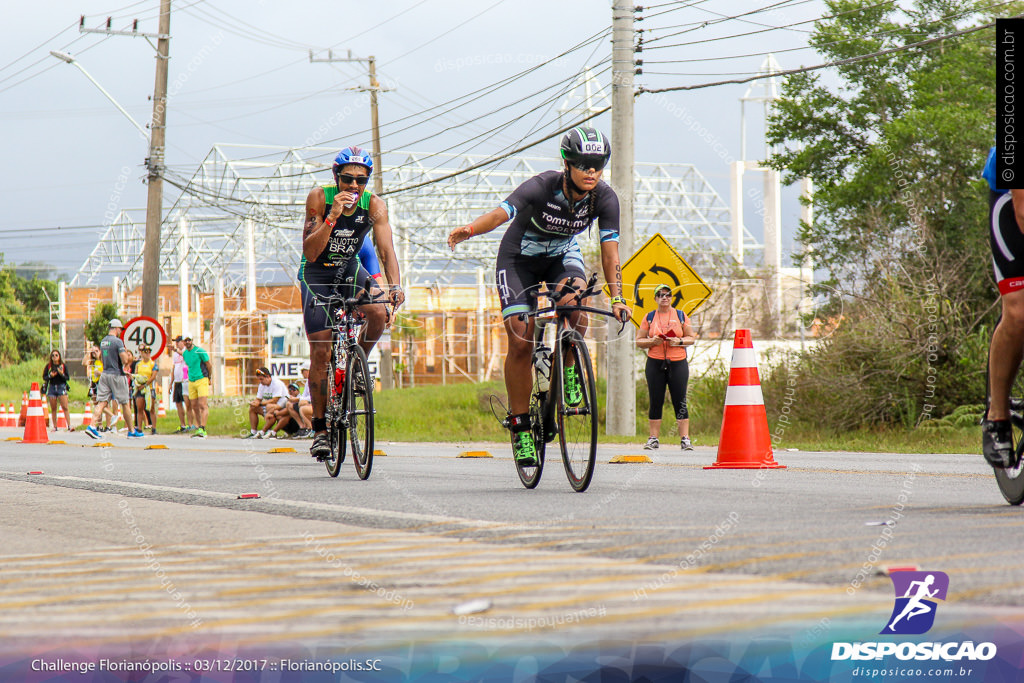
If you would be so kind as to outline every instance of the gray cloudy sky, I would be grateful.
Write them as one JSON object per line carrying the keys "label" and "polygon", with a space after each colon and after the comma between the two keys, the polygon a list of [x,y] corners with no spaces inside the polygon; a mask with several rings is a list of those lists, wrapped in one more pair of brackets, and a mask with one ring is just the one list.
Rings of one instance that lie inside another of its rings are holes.
{"label": "gray cloudy sky", "polygon": [[[351,142],[367,144],[368,112],[350,88],[367,80],[361,65],[309,63],[308,49],[352,50],[356,56],[376,55],[381,78],[396,88],[381,97],[382,148],[429,152],[453,146],[455,151],[490,154],[521,138],[532,139],[551,132],[558,100],[531,113],[553,90],[527,97],[572,76],[584,64],[606,69],[611,38],[599,40],[490,94],[466,100],[444,117],[420,112],[537,65],[611,26],[609,0],[397,0],[393,2],[353,3],[317,1],[177,0],[172,4],[167,161],[172,170],[188,176],[215,142],[295,146],[321,136],[329,147]],[[143,39],[78,33],[78,17],[85,13],[87,27],[98,27],[113,15],[113,27],[125,29],[138,17],[140,31],[156,32],[159,0],[48,0],[9,7],[0,31],[0,135],[3,162],[0,186],[0,251],[8,262],[41,260],[73,273],[94,246],[110,203],[120,208],[143,208],[146,201],[142,164],[148,147],[135,129],[78,70],[48,55],[50,49],[70,52],[142,124],[150,117],[154,75],[154,51]],[[637,26],[645,29],[644,73],[637,83],[653,87],[714,81],[757,72],[767,51],[775,51],[783,69],[819,62],[814,52],[805,49],[810,22],[780,30],[763,30],[816,18],[822,11],[821,0],[759,1],[724,0],[672,2],[653,0]],[[739,100],[748,85],[731,85],[636,100],[636,161],[695,163],[727,203],[727,161],[739,157]],[[761,112],[749,107],[748,146],[753,154],[763,151]],[[784,202],[785,250],[790,250],[798,209],[792,188]],[[718,23],[724,17],[772,5],[774,9]],[[531,156],[553,155],[555,141],[529,152]],[[611,115],[605,113],[595,125],[609,132]],[[165,185],[165,205],[171,204],[178,190]],[[468,140],[492,127],[511,123],[499,132]]]}

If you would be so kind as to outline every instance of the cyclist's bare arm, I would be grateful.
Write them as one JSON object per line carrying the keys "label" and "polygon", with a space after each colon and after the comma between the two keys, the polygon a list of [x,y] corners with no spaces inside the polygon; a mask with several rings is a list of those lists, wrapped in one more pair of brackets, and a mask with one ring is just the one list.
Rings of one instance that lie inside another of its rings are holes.
{"label": "cyclist's bare arm", "polygon": [[401,279],[399,266],[393,243],[393,234],[386,205],[383,199],[373,194],[370,201],[370,218],[372,222],[374,235],[374,241],[378,255],[383,265],[384,274],[392,288],[390,294],[391,302],[396,308],[404,302],[405,296],[400,287]]}
{"label": "cyclist's bare arm", "polygon": [[[303,230],[303,253],[308,260],[314,260],[321,254],[326,247],[331,235],[331,229],[323,218],[327,202],[322,187],[315,187],[309,193],[306,200],[305,218]],[[335,221],[340,217],[344,202],[334,202],[328,220]]]}
{"label": "cyclist's bare arm", "polygon": [[[622,296],[622,278],[619,258],[618,243],[614,241],[601,242],[601,253],[602,263],[605,279],[608,284],[612,300]],[[631,312],[629,307],[625,303],[616,302],[611,305],[616,318],[624,322],[629,319]]]}
{"label": "cyclist's bare arm", "polygon": [[1015,189],[1010,190],[1017,224],[1019,229],[1024,233],[1024,189]]}
{"label": "cyclist's bare arm", "polygon": [[461,242],[473,236],[481,235],[492,231],[510,219],[507,213],[503,208],[499,207],[479,217],[467,225],[455,228],[450,233],[448,239],[448,246],[454,251],[455,246]]}

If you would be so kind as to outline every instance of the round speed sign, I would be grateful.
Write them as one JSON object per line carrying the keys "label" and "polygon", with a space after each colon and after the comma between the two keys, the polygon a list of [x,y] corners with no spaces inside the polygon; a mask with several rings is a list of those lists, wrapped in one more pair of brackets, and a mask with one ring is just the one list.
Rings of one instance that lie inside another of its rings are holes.
{"label": "round speed sign", "polygon": [[122,331],[121,338],[126,347],[138,355],[138,348],[143,345],[149,346],[152,350],[152,358],[158,358],[166,347],[166,333],[157,320],[144,316],[138,316],[128,321]]}

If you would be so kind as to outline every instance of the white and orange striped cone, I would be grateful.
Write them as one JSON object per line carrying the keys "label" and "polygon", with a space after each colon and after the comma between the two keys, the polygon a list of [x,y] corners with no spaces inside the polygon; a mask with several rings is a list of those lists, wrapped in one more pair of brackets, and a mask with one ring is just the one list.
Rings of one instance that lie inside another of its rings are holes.
{"label": "white and orange striped cone", "polygon": [[43,444],[48,443],[47,430],[38,382],[33,382],[29,398],[26,414],[26,424],[22,443],[37,444]]}
{"label": "white and orange striped cone", "polygon": [[26,425],[26,421],[28,404],[28,394],[26,391],[23,395],[18,421],[16,427],[23,427]]}
{"label": "white and orange striped cone", "polygon": [[166,409],[162,397],[160,397],[158,404],[157,417],[159,418],[166,417]]}
{"label": "white and orange striped cone", "polygon": [[62,410],[61,411],[58,405],[57,414],[58,412],[57,421],[57,426],[58,430],[66,430],[69,426]]}
{"label": "white and orange striped cone", "polygon": [[10,427],[10,421],[6,406],[0,403],[0,427],[5,428]]}
{"label": "white and orange striped cone", "polygon": [[17,428],[18,415],[13,406],[13,402],[9,402],[5,412],[5,419],[4,426],[10,428]]}
{"label": "white and orange striped cone", "polygon": [[92,409],[91,404],[87,403],[83,412],[82,426],[85,427],[92,425]]}
{"label": "white and orange striped cone", "polygon": [[716,462],[703,469],[742,469],[785,468],[774,460],[763,397],[759,379],[750,330],[736,330],[734,343],[729,381],[726,395],[722,427]]}

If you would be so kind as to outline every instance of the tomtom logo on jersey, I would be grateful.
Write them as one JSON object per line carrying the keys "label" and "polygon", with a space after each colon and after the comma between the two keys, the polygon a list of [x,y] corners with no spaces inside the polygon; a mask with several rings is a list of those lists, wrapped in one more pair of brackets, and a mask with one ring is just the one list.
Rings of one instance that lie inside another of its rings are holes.
{"label": "tomtom logo on jersey", "polygon": [[993,659],[997,653],[996,645],[990,642],[976,644],[971,641],[942,643],[932,642],[913,643],[907,642],[898,643],[888,642],[857,642],[853,643],[837,642],[833,643],[831,657],[832,661],[847,660],[880,660],[888,656],[895,656],[900,660],[936,661],[940,659],[944,661],[985,661]]}

